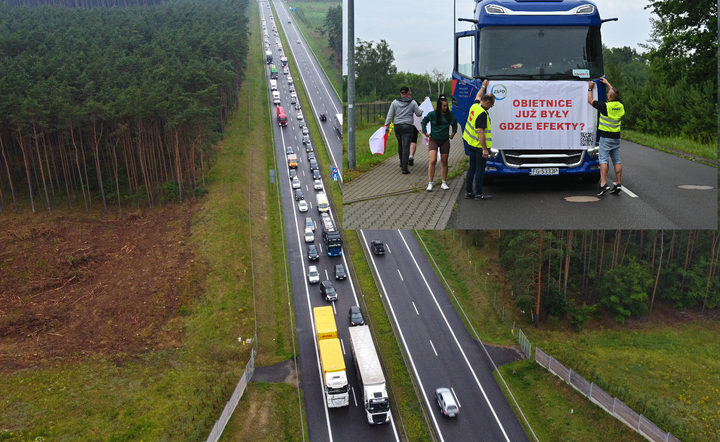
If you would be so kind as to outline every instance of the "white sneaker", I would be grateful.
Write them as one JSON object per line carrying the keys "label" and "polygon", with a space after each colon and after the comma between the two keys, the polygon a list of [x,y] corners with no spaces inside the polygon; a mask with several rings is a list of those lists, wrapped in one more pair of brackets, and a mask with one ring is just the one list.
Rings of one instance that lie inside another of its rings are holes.
{"label": "white sneaker", "polygon": [[433,184],[434,183],[430,182],[427,187],[426,190],[428,191],[432,191],[433,189]]}
{"label": "white sneaker", "polygon": [[449,187],[444,180],[441,185],[441,189],[446,190],[450,189],[449,188]]}

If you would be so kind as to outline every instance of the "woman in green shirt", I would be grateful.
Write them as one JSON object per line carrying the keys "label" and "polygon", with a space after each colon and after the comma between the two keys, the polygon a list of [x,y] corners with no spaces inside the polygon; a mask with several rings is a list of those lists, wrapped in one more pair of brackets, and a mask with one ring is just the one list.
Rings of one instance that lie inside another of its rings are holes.
{"label": "woman in green shirt", "polygon": [[[442,189],[446,190],[450,188],[446,183],[448,171],[448,158],[450,147],[450,141],[457,132],[457,121],[454,115],[449,109],[447,97],[442,93],[438,98],[436,105],[436,110],[428,113],[423,119],[421,123],[422,133],[429,138],[429,166],[428,170],[429,182],[427,190],[432,192],[438,148],[440,151],[441,167]],[[430,133],[427,133],[427,124],[430,123],[431,127]],[[450,126],[452,126],[452,133],[450,133]]]}

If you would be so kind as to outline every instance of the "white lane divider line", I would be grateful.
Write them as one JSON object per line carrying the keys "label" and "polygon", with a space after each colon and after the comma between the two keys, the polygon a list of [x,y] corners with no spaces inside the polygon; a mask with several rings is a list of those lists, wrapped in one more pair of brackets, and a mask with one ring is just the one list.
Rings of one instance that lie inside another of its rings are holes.
{"label": "white lane divider line", "polygon": [[404,280],[401,273],[399,269],[397,270],[400,277],[403,282]]}
{"label": "white lane divider line", "polygon": [[436,350],[431,340],[429,341],[432,348],[437,358],[438,355]]}
{"label": "white lane divider line", "polygon": [[419,313],[417,308],[414,302],[412,302],[412,304],[415,310],[417,315],[419,316]]}

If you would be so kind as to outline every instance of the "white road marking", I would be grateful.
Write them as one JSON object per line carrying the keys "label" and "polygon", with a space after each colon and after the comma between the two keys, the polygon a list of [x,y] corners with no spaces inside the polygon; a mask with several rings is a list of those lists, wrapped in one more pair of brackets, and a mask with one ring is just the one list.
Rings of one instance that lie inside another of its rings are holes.
{"label": "white road marking", "polygon": [[456,402],[459,408],[461,407],[461,403],[460,405],[459,400],[457,394],[455,392],[453,387],[450,388],[452,392],[454,397],[455,397]]}
{"label": "white road marking", "polygon": [[399,269],[397,270],[400,277],[403,282],[404,280],[401,273]]}
{"label": "white road marking", "polygon": [[412,304],[415,310],[417,315],[419,316],[419,313],[417,308],[414,302],[412,302]]}
{"label": "white road marking", "polygon": [[438,356],[437,352],[431,340],[429,341],[434,353],[435,353],[436,358]]}

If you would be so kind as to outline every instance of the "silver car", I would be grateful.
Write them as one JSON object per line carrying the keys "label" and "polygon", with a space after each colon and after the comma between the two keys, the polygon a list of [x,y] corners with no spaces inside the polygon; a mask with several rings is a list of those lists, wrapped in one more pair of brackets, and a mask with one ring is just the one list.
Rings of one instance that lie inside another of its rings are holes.
{"label": "silver car", "polygon": [[447,388],[442,387],[435,390],[435,395],[436,399],[440,408],[441,413],[449,417],[454,417],[459,414],[459,407],[452,391]]}
{"label": "silver car", "polygon": [[301,185],[301,184],[296,175],[292,180],[292,188],[295,189],[300,189]]}
{"label": "silver car", "polygon": [[308,269],[308,282],[311,283],[319,283],[320,279],[320,274],[318,270],[317,266],[309,266]]}

